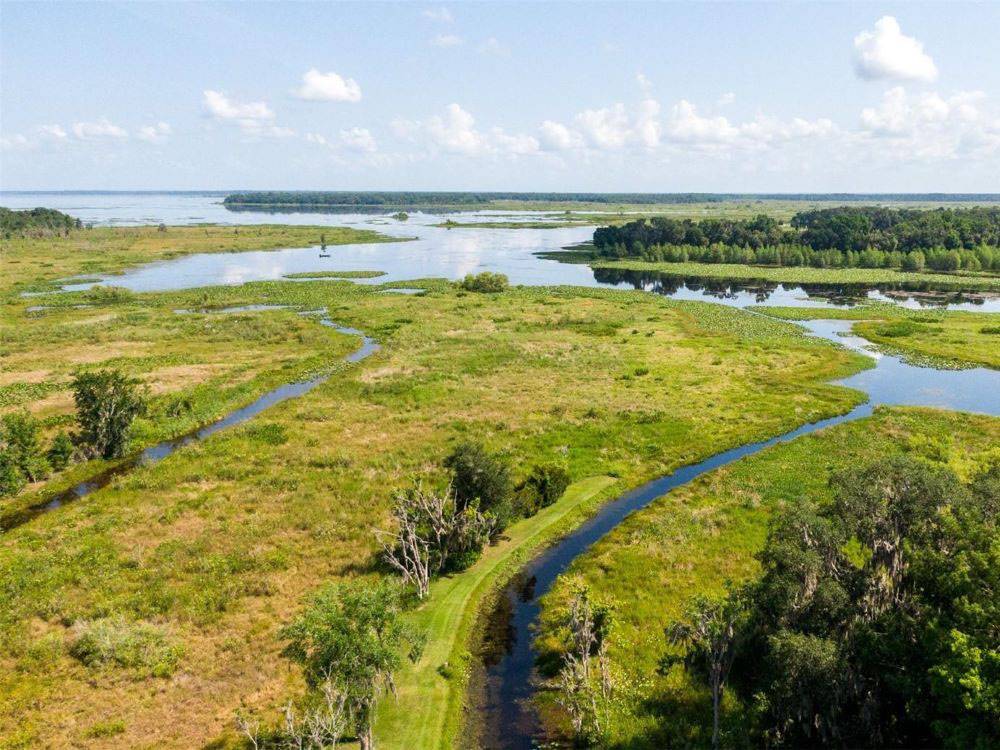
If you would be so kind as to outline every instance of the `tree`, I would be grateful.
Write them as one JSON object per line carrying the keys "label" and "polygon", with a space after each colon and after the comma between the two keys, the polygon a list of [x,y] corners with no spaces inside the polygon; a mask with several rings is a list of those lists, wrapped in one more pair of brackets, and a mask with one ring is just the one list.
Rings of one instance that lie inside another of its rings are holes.
{"label": "tree", "polygon": [[[742,595],[734,592],[727,597],[714,600],[700,595],[689,605],[686,617],[666,629],[667,638],[672,645],[687,646],[683,664],[688,671],[705,677],[712,695],[713,722],[712,746],[717,749],[719,745],[719,723],[721,703],[728,676],[737,652],[739,641],[741,620],[747,615]],[[673,663],[674,659],[668,657],[663,664],[664,668]]]}
{"label": "tree", "polygon": [[139,382],[116,370],[101,370],[91,372],[80,372],[75,375],[72,385],[77,412],[77,421],[80,428],[78,439],[87,451],[93,455],[106,459],[121,458],[127,449],[129,431],[135,418],[145,411],[145,398]]}
{"label": "tree", "polygon": [[444,466],[450,470],[452,475],[452,486],[459,509],[463,509],[469,505],[477,502],[482,512],[491,514],[499,521],[501,527],[505,524],[510,511],[509,507],[512,493],[512,483],[509,468],[497,455],[489,453],[481,444],[467,442],[458,445],[444,461]]}
{"label": "tree", "polygon": [[46,455],[50,465],[54,470],[59,471],[63,470],[73,459],[75,449],[71,438],[64,432],[60,432],[54,438]]}
{"label": "tree", "polygon": [[557,701],[567,710],[577,739],[583,739],[600,731],[597,708],[597,692],[594,688],[591,665],[592,659],[597,656],[600,673],[601,698],[607,699],[610,695],[611,683],[608,656],[608,647],[613,619],[612,607],[608,604],[594,601],[588,586],[577,581],[571,588],[570,600],[563,619],[567,634],[566,648],[562,656],[563,663],[559,676]]}
{"label": "tree", "polygon": [[282,654],[302,666],[307,685],[315,691],[327,683],[343,697],[354,729],[363,750],[373,749],[372,722],[379,697],[387,690],[393,690],[393,674],[402,664],[404,645],[410,644],[409,658],[417,660],[423,643],[404,624],[400,616],[401,602],[398,588],[384,581],[374,583],[360,581],[353,584],[330,585],[319,591],[299,617],[281,631],[281,638],[288,642]]}
{"label": "tree", "polygon": [[39,434],[40,422],[25,410],[4,415],[0,427],[0,450],[7,454],[7,459],[27,481],[36,481],[43,478],[48,474],[50,467],[41,446]]}
{"label": "tree", "polygon": [[404,492],[397,492],[394,496],[391,512],[395,523],[394,530],[377,532],[383,551],[384,559],[402,575],[404,582],[415,585],[418,598],[423,599],[427,594],[431,577],[447,569],[461,569],[467,566],[472,558],[478,555],[489,537],[490,523],[474,504],[460,508],[450,487],[443,492],[426,491],[419,485]]}

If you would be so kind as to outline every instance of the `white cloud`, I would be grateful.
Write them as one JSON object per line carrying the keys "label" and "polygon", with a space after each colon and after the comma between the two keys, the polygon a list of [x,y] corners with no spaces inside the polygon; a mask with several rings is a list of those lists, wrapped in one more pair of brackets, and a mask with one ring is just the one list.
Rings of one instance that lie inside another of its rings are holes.
{"label": "white cloud", "polygon": [[716,102],[717,106],[727,106],[731,104],[735,101],[736,97],[734,92],[727,92],[722,94]]}
{"label": "white cloud", "polygon": [[303,84],[292,93],[300,99],[311,101],[331,101],[358,102],[361,98],[361,90],[359,84],[352,79],[343,77],[333,71],[322,73],[316,69],[311,69],[303,75]]}
{"label": "white cloud", "polygon": [[422,16],[433,21],[443,23],[450,23],[453,21],[453,17],[450,11],[444,7],[427,9],[422,12]]}
{"label": "white cloud", "polygon": [[341,142],[348,148],[355,151],[370,153],[377,151],[377,142],[369,130],[365,128],[357,127],[341,130],[339,134]]}
{"label": "white cloud", "polygon": [[[584,110],[575,116],[574,121],[576,131],[587,146],[597,150],[618,150],[632,145],[650,149],[659,146],[662,130],[659,120],[660,104],[652,98],[646,98],[640,102],[631,114],[624,104],[618,103],[603,108]],[[568,142],[565,134],[550,125],[547,129],[549,137],[548,143]]]}
{"label": "white cloud", "polygon": [[7,150],[28,150],[35,147],[37,143],[22,134],[15,134],[8,136],[0,137],[0,149]]}
{"label": "white cloud", "polygon": [[576,116],[575,122],[590,146],[600,149],[618,149],[624,147],[629,135],[629,120],[624,105],[616,102],[613,106],[597,109],[585,110]]}
{"label": "white cloud", "polygon": [[556,151],[579,148],[584,144],[581,135],[560,123],[549,120],[545,120],[540,127],[541,135],[541,142],[545,150]]}
{"label": "white cloud", "polygon": [[444,116],[434,116],[427,121],[426,130],[434,143],[447,151],[468,154],[475,154],[485,150],[486,144],[483,135],[476,130],[474,126],[475,121],[473,116],[456,103],[447,106]]}
{"label": "white cloud", "polygon": [[264,101],[242,104],[229,99],[224,93],[206,89],[203,93],[203,101],[206,108],[213,117],[226,120],[269,120],[274,118],[274,113]]}
{"label": "white cloud", "polygon": [[648,96],[648,95],[652,88],[652,81],[641,71],[636,74],[636,80],[639,87],[643,94]]}
{"label": "white cloud", "polygon": [[935,80],[938,74],[934,61],[923,49],[923,44],[914,38],[904,35],[896,19],[891,16],[884,16],[875,23],[874,30],[861,32],[854,38],[855,56],[855,68],[859,76],[868,80],[887,79],[929,82]]}
{"label": "white cloud", "polygon": [[682,99],[673,107],[670,120],[667,127],[668,134],[672,140],[700,144],[713,144],[734,142],[739,135],[739,129],[732,125],[727,118],[722,116],[708,117],[699,114],[695,105],[688,101]]}
{"label": "white cloud", "polygon": [[172,129],[169,124],[161,121],[155,124],[141,127],[136,136],[138,139],[151,143],[163,143],[172,133]]}
{"label": "white cloud", "polygon": [[455,102],[446,107],[443,114],[433,116],[424,121],[397,119],[390,124],[394,134],[401,139],[418,142],[423,141],[433,150],[468,156],[521,156],[535,153],[540,150],[539,139],[527,134],[510,133],[497,126],[485,131],[477,129],[474,116]]}
{"label": "white cloud", "polygon": [[872,141],[880,157],[908,161],[918,160],[929,161],[967,156],[985,157],[1000,154],[1000,115],[982,91],[959,92],[947,97],[934,91],[913,95],[901,87],[894,87],[884,93],[878,105],[862,109],[860,120],[861,128],[859,135]]}
{"label": "white cloud", "polygon": [[432,46],[444,48],[460,46],[464,43],[462,38],[456,35],[450,34],[442,34],[436,36],[429,41]]}
{"label": "white cloud", "polygon": [[68,135],[64,128],[58,124],[49,124],[39,126],[39,131],[42,136],[50,138],[57,141],[65,141],[68,137]]}
{"label": "white cloud", "polygon": [[230,99],[222,92],[207,90],[203,92],[203,102],[210,115],[220,121],[237,125],[244,134],[251,137],[265,137],[284,138],[294,136],[294,129],[273,124],[275,115],[265,101],[240,103]]}
{"label": "white cloud", "polygon": [[123,139],[128,137],[127,131],[120,127],[111,123],[107,118],[103,118],[95,122],[77,122],[72,125],[71,130],[76,137],[81,140],[118,139]]}

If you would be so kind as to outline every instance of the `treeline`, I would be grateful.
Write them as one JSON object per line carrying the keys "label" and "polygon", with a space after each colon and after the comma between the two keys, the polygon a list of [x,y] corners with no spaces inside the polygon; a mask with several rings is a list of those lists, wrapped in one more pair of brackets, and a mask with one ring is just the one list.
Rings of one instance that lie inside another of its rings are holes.
{"label": "treeline", "polygon": [[789,227],[764,214],[748,220],[726,219],[689,220],[659,217],[595,229],[594,244],[600,256],[616,258],[636,257],[647,261],[727,263],[790,266],[894,268],[917,271],[927,268],[944,271],[967,270],[1000,270],[1000,208],[941,209],[926,211],[902,209],[840,207],[802,212],[794,216]]}
{"label": "treeline", "polygon": [[14,210],[4,207],[0,207],[0,234],[6,239],[17,237],[38,237],[67,234],[70,230],[82,228],[82,222],[78,219],[53,209],[41,208],[22,210]]}
{"label": "treeline", "polygon": [[236,193],[227,196],[223,202],[227,207],[262,206],[308,207],[317,206],[341,207],[346,206],[372,207],[449,206],[487,206],[496,201],[507,201],[618,204],[683,204],[723,201],[723,197],[706,194],[582,193],[460,192],[357,192],[343,191],[319,192],[274,191]]}

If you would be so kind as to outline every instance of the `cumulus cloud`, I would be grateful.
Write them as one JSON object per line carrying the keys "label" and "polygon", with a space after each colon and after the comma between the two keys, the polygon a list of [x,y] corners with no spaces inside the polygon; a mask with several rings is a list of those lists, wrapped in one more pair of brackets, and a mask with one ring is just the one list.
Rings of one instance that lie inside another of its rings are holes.
{"label": "cumulus cloud", "polygon": [[35,147],[37,143],[23,134],[12,134],[12,135],[0,137],[0,149],[7,150],[27,150]]}
{"label": "cumulus cloud", "polygon": [[443,6],[439,8],[429,8],[422,11],[422,16],[433,21],[443,23],[450,23],[453,21],[453,17],[449,10]]}
{"label": "cumulus cloud", "polygon": [[361,100],[361,89],[358,83],[352,79],[343,77],[332,71],[322,73],[316,69],[311,69],[303,75],[303,85],[294,91],[293,95],[301,99],[311,101],[357,102]]}
{"label": "cumulus cloud", "polygon": [[583,145],[583,140],[579,133],[572,130],[565,125],[551,120],[545,120],[540,127],[542,145],[545,150],[558,151],[579,148]]}
{"label": "cumulus cloud", "polygon": [[95,122],[80,122],[74,123],[71,127],[71,131],[78,139],[85,140],[122,139],[129,137],[127,131],[120,127],[111,123],[107,118],[103,118]]}
{"label": "cumulus cloud", "polygon": [[224,93],[206,89],[203,93],[203,103],[208,113],[216,120],[236,125],[246,135],[253,137],[264,137],[285,138],[295,135],[295,131],[289,127],[278,126],[273,123],[275,115],[265,101],[240,103],[227,97]]}
{"label": "cumulus cloud", "polygon": [[431,46],[446,48],[459,46],[464,43],[462,38],[456,35],[450,34],[441,34],[434,37],[430,41]]}
{"label": "cumulus cloud", "polygon": [[885,155],[904,160],[929,160],[955,158],[961,156],[990,156],[1000,153],[1000,115],[982,91],[958,92],[947,97],[933,91],[912,95],[902,87],[894,87],[884,93],[877,106],[864,108],[860,116],[860,136],[870,139],[878,144],[877,148]]}
{"label": "cumulus cloud", "polygon": [[500,155],[517,156],[535,153],[540,150],[539,140],[530,134],[509,133],[498,126],[485,131],[477,128],[474,116],[455,102],[446,107],[443,114],[433,116],[424,121],[397,119],[391,123],[392,132],[398,137],[410,141],[424,142],[432,149],[454,154],[469,156]]}
{"label": "cumulus cloud", "polygon": [[151,143],[163,143],[172,133],[172,129],[169,124],[162,121],[152,125],[147,125],[140,128],[136,136],[138,139]]}
{"label": "cumulus cloud", "polygon": [[215,118],[227,120],[270,120],[274,118],[274,113],[264,101],[241,104],[228,98],[224,93],[212,90],[204,90],[203,95],[203,102],[208,112]]}
{"label": "cumulus cloud", "polygon": [[39,126],[39,131],[42,136],[50,138],[57,141],[64,141],[68,138],[68,134],[62,126],[58,124],[47,124]]}
{"label": "cumulus cloud", "polygon": [[904,35],[897,20],[891,16],[884,16],[876,22],[873,31],[866,30],[857,35],[854,40],[855,56],[855,68],[859,76],[868,80],[886,79],[930,82],[936,79],[938,72],[934,61],[923,49],[923,44],[914,38]]}
{"label": "cumulus cloud", "polygon": [[469,154],[476,154],[485,149],[485,140],[482,134],[474,128],[475,121],[473,116],[456,103],[452,103],[446,107],[445,115],[431,117],[426,123],[426,131],[434,143],[446,151]]}
{"label": "cumulus cloud", "polygon": [[358,152],[373,153],[377,151],[377,143],[374,137],[368,129],[359,127],[353,127],[353,128],[341,130],[339,134],[340,140],[347,148]]}

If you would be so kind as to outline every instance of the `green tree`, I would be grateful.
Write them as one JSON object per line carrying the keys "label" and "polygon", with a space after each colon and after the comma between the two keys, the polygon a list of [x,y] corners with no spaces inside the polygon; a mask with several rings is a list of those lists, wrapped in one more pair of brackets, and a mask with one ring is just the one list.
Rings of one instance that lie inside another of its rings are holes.
{"label": "green tree", "polygon": [[75,448],[71,439],[68,434],[64,432],[60,432],[54,438],[46,455],[51,466],[54,470],[59,471],[63,470],[73,459]]}
{"label": "green tree", "polygon": [[145,411],[145,397],[140,382],[116,370],[100,370],[98,371],[76,373],[72,384],[79,428],[79,441],[89,453],[102,458],[111,459],[123,456],[127,448],[129,431],[135,418]]}
{"label": "green tree", "polygon": [[4,415],[0,432],[0,449],[6,453],[9,460],[28,481],[36,481],[43,478],[49,473],[50,467],[42,448],[39,434],[40,422],[25,410]]}
{"label": "green tree", "polygon": [[480,510],[484,513],[492,514],[501,527],[506,524],[510,514],[510,504],[513,486],[508,466],[498,455],[488,452],[481,444],[468,442],[459,444],[445,460],[444,465],[452,473],[452,487],[460,511],[472,503],[478,503]]}
{"label": "green tree", "polygon": [[400,616],[401,604],[399,588],[385,582],[360,581],[353,584],[329,585],[316,594],[303,613],[281,631],[281,638],[287,642],[283,654],[302,666],[306,682],[311,689],[317,689],[329,682],[344,696],[362,750],[373,749],[372,722],[379,697],[388,689],[392,689],[394,672],[402,665],[404,646],[410,645],[409,657],[414,661],[419,657],[421,642],[404,624]]}

